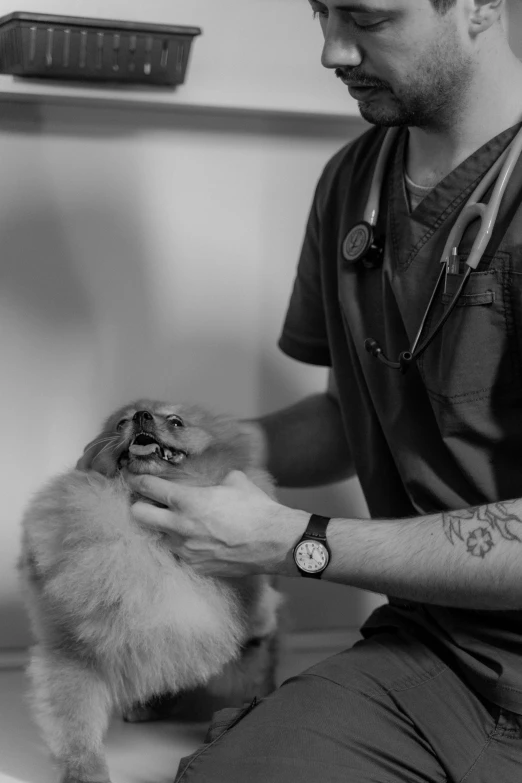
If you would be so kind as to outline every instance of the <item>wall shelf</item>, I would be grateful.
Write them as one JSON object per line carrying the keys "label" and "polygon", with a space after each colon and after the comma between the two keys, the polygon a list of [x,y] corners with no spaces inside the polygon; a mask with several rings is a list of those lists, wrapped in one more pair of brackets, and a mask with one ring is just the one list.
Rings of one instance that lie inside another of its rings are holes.
{"label": "wall shelf", "polygon": [[267,113],[300,116],[317,116],[337,119],[359,117],[357,105],[334,75],[322,67],[320,61],[322,41],[318,23],[313,21],[308,5],[292,0],[222,0],[219,4],[211,0],[150,0],[145,4],[136,0],[75,0],[72,8],[69,0],[0,0],[0,16],[15,11],[76,15],[139,22],[202,27],[203,34],[194,40],[185,83],[176,89],[59,81],[0,75],[0,101],[64,102],[69,101],[112,106],[122,104],[165,109],[178,107],[229,112]]}
{"label": "wall shelf", "polygon": [[64,104],[94,106],[102,108],[125,108],[148,109],[166,112],[186,112],[211,114],[280,116],[298,119],[315,119],[325,122],[344,123],[348,126],[364,124],[359,113],[336,111],[296,102],[292,106],[284,102],[273,101],[262,104],[258,101],[238,101],[212,100],[210,95],[207,100],[190,100],[190,97],[179,97],[166,90],[148,88],[95,86],[78,83],[74,85],[67,85],[0,75],[0,103],[30,103],[38,105],[47,104],[53,105]]}

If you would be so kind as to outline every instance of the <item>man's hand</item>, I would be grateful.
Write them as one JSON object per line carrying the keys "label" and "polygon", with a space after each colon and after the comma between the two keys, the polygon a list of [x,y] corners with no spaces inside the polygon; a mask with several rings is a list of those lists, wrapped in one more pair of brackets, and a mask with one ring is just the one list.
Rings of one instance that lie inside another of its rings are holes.
{"label": "man's hand", "polygon": [[165,506],[161,508],[139,501],[133,505],[132,512],[136,520],[144,526],[150,526],[165,533],[172,551],[202,575],[228,577],[238,577],[258,573],[294,576],[298,573],[292,557],[292,550],[306,528],[310,514],[280,505],[254,484],[242,472],[232,471],[222,485],[213,487],[194,487],[171,482],[149,475],[129,477],[129,484],[136,492]]}

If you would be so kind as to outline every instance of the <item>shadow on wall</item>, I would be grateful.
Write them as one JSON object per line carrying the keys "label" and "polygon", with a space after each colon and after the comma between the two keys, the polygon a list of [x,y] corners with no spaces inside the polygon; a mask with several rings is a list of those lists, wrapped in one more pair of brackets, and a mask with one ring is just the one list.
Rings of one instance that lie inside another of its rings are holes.
{"label": "shadow on wall", "polygon": [[[13,440],[4,497],[11,520],[19,518],[28,495],[24,468],[29,441],[33,458],[42,464],[31,467],[33,490],[53,473],[63,469],[59,461],[65,453],[73,464],[79,447],[96,433],[84,429],[86,424],[97,429],[102,418],[120,403],[145,394],[167,399],[175,388],[176,399],[190,399],[233,414],[235,403],[249,398],[253,360],[247,344],[220,343],[218,352],[213,337],[158,333],[156,323],[148,318],[155,304],[147,298],[148,287],[137,225],[130,225],[122,214],[85,206],[81,212],[89,229],[81,244],[73,243],[56,215],[25,207],[23,221],[11,214],[0,232],[4,239],[0,286],[8,302],[30,326],[25,341],[13,339],[13,365],[18,368],[9,391],[14,409],[34,410],[35,388],[38,400],[38,416],[30,416],[3,434]],[[375,599],[343,586],[298,579],[283,579],[280,584],[288,597],[287,612],[289,628],[300,630],[351,627],[363,621]],[[291,506],[333,516],[367,516],[366,507],[356,481],[325,488],[281,492],[281,500]],[[258,377],[260,414],[289,405],[301,396],[297,382],[277,369],[272,352],[262,355]],[[17,593],[10,592],[0,603],[0,626],[17,647],[29,643],[26,619]],[[118,338],[104,345],[111,322]],[[76,361],[76,373],[68,373],[72,360]],[[89,275],[78,263],[89,263]],[[162,357],[176,357],[167,366]],[[55,454],[57,467],[50,470]],[[221,400],[232,401],[225,408]],[[13,562],[2,565],[14,568]]]}
{"label": "shadow on wall", "polygon": [[[42,210],[41,204],[24,204],[23,208],[6,214],[0,225],[2,240],[2,258],[0,268],[0,295],[5,302],[8,320],[22,329],[9,329],[9,340],[2,350],[13,350],[12,392],[19,408],[24,390],[13,377],[26,369],[32,376],[32,382],[27,390],[28,399],[34,401],[36,393],[39,403],[38,417],[29,417],[21,423],[23,436],[34,438],[34,427],[51,412],[44,407],[48,397],[61,387],[61,404],[68,398],[73,404],[75,392],[99,392],[102,399],[107,397],[98,387],[105,372],[117,377],[121,366],[118,345],[110,345],[114,326],[124,335],[128,329],[130,350],[134,334],[140,336],[139,350],[142,344],[149,347],[153,321],[149,316],[153,307],[143,261],[146,257],[139,228],[122,209],[86,204],[74,207],[79,221],[74,225],[75,215]],[[76,379],[71,371],[75,360],[84,361],[83,372]],[[24,337],[31,338],[25,352],[17,356],[16,351]],[[82,356],[81,352],[91,340],[91,351]],[[38,353],[38,344],[45,348],[45,357]],[[84,390],[80,383],[87,380],[91,388]],[[60,368],[60,376],[53,375],[53,370]],[[124,357],[131,363],[132,355]]]}
{"label": "shadow on wall", "polygon": [[522,58],[522,39],[520,32],[522,29],[522,8],[519,0],[508,0],[509,22],[509,38],[511,47],[513,51],[518,58]]}
{"label": "shadow on wall", "polygon": [[[0,266],[0,330],[5,337],[2,341],[2,366],[10,370],[2,374],[2,401],[10,415],[4,418],[2,428],[3,447],[9,456],[2,468],[2,545],[0,553],[0,647],[20,647],[30,643],[27,621],[20,602],[15,566],[19,551],[19,522],[29,496],[50,476],[73,464],[99,418],[99,411],[116,406],[120,390],[113,380],[121,370],[118,346],[110,344],[111,312],[125,331],[126,319],[132,322],[132,329],[147,343],[150,333],[148,322],[147,289],[142,262],[145,256],[138,226],[112,207],[82,205],[82,220],[87,229],[84,236],[77,230],[73,232],[63,213],[57,214],[41,195],[34,202],[25,198],[18,205],[13,198],[8,208],[1,208],[0,235],[3,239]],[[132,277],[133,285],[126,287],[117,272],[123,268]]]}
{"label": "shadow on wall", "polygon": [[[134,112],[64,107],[53,111],[52,128],[42,125],[41,110],[26,106],[10,109],[10,116],[0,119],[0,131],[9,133],[15,159],[2,161],[0,171],[10,186],[0,193],[0,235],[3,241],[0,262],[0,331],[9,337],[2,343],[3,365],[11,370],[2,381],[4,406],[12,413],[3,423],[3,447],[11,458],[3,469],[2,547],[0,551],[0,645],[24,646],[29,640],[15,580],[14,562],[19,549],[18,521],[29,496],[48,477],[73,464],[80,448],[97,432],[101,419],[121,403],[142,395],[188,399],[246,417],[278,409],[297,400],[310,385],[308,379],[315,368],[297,369],[294,362],[276,357],[277,325],[272,332],[257,336],[253,320],[248,334],[236,328],[221,333],[218,318],[208,321],[178,280],[176,233],[170,223],[167,254],[161,245],[149,246],[151,225],[143,225],[139,173],[132,156],[134,147],[121,151],[113,168],[110,150],[100,160],[98,147],[91,148],[93,167],[83,161],[71,174],[53,177],[52,161],[61,161],[61,146],[39,147],[38,135],[64,137],[64,144],[72,138],[120,137],[146,130],[178,128],[198,132],[295,134],[297,128],[282,118],[217,116],[210,114]],[[336,585],[310,585],[307,580],[286,580],[292,626],[301,628],[354,625],[365,612],[358,593]],[[356,484],[284,494],[285,502],[329,515],[365,512]],[[321,133],[341,134],[341,129],[302,120],[299,133],[316,137]],[[155,263],[169,266],[169,274],[153,287],[148,255],[156,251]],[[249,309],[240,302],[229,318],[238,321]],[[186,281],[195,292],[201,271],[196,269]],[[19,143],[18,134],[31,136],[30,143]],[[73,174],[83,174],[80,189]],[[90,170],[99,166],[105,178]],[[69,147],[69,163],[75,164]]]}
{"label": "shadow on wall", "polygon": [[61,225],[61,217],[41,204],[26,204],[6,214],[0,225],[0,235],[2,239],[2,261],[0,267],[0,289],[7,302],[18,305],[30,321],[48,328],[83,328],[92,322],[94,314],[93,302],[89,297],[76,270],[70,264],[75,251]]}
{"label": "shadow on wall", "polygon": [[[52,124],[47,121],[45,108],[27,103],[10,103],[7,110],[0,115],[0,131],[11,131],[31,135],[40,135],[44,123],[46,134],[84,138],[117,139],[140,135],[146,132],[165,132],[173,129],[182,133],[259,135],[295,138],[326,139],[348,139],[371,127],[359,115],[342,117],[324,117],[312,115],[286,115],[280,112],[248,111],[232,108],[224,111],[219,108],[177,105],[174,110],[152,105],[145,107],[120,102],[117,107],[101,105],[98,101],[86,99],[74,105],[68,99],[63,105],[58,101],[52,105]],[[114,122],[115,114],[119,115],[119,121]]]}

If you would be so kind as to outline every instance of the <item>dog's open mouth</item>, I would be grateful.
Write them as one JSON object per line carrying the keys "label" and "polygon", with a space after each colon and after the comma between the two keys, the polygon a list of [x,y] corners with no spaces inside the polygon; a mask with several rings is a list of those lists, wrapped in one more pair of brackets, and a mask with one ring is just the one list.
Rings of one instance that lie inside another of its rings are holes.
{"label": "dog's open mouth", "polygon": [[172,464],[179,464],[188,456],[186,452],[182,450],[167,446],[159,442],[151,435],[147,433],[141,433],[136,435],[129,446],[128,450],[121,455],[120,459],[129,459],[131,454],[133,458],[145,460],[155,458],[163,460]]}

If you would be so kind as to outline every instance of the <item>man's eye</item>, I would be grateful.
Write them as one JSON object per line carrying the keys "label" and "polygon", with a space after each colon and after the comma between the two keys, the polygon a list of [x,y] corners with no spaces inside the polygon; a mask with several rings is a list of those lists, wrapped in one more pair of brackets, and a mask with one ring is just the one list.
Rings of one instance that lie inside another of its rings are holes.
{"label": "man's eye", "polygon": [[[355,29],[368,32],[370,31],[377,30],[387,22],[387,19],[381,19],[376,22],[368,22],[364,23],[364,20],[357,21],[353,16],[350,16],[349,20],[351,24]],[[328,12],[326,8],[313,8],[313,18],[316,19],[317,17],[324,18],[328,18]]]}
{"label": "man's eye", "polygon": [[352,22],[355,28],[361,30],[369,31],[380,28],[388,20],[382,19],[377,22],[363,24],[365,23],[358,22],[353,18]]}

